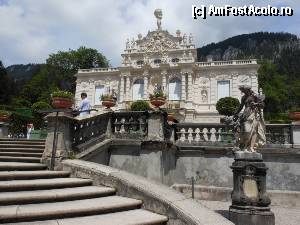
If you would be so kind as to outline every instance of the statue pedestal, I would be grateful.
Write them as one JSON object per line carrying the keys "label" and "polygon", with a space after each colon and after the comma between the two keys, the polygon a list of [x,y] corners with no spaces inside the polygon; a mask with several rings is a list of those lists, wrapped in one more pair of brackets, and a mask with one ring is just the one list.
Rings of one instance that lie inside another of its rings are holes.
{"label": "statue pedestal", "polygon": [[8,137],[9,129],[9,123],[4,122],[0,122],[0,138],[6,138]]}
{"label": "statue pedestal", "polygon": [[229,209],[229,219],[237,225],[275,225],[275,218],[269,207],[271,202],[269,198],[266,193],[266,174],[267,168],[264,162],[260,153],[254,153],[241,151],[237,151],[235,154],[235,158],[231,168],[233,171],[233,189],[231,197],[232,197],[232,204]]}

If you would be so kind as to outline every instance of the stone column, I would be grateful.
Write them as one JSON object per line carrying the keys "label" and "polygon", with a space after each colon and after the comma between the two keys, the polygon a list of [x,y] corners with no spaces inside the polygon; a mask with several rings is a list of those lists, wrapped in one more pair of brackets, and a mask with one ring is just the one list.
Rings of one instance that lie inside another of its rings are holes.
{"label": "stone column", "polygon": [[8,136],[9,127],[9,123],[4,122],[0,122],[0,138],[7,138]]}
{"label": "stone column", "polygon": [[146,70],[144,73],[144,97],[143,95],[144,100],[147,100],[149,98],[148,94],[149,96],[148,91],[148,73]]}
{"label": "stone column", "polygon": [[130,78],[128,75],[126,78],[126,101],[130,101]]}
{"label": "stone column", "polygon": [[292,132],[291,136],[292,134],[293,144],[293,148],[300,148],[300,122],[296,121],[298,122],[295,121],[293,122],[292,123]]}
{"label": "stone column", "polygon": [[192,83],[192,74],[190,71],[188,74],[188,83],[187,81],[188,85],[187,89],[188,91],[188,99],[187,97],[188,101],[192,101],[192,90],[193,92]]}
{"label": "stone column", "polygon": [[181,75],[181,100],[186,100],[186,73],[182,72]]}
{"label": "stone column", "polygon": [[[57,130],[56,137],[57,135],[56,153],[54,157],[56,161],[60,161],[68,157],[69,154],[72,150],[72,136],[73,126],[72,128],[73,121],[73,117],[65,113],[61,112],[58,114],[57,121]],[[52,154],[53,147],[54,135],[56,119],[56,113],[52,113],[46,116],[48,123],[47,129],[48,133],[45,144],[45,149],[42,158],[42,162],[48,164],[50,167],[50,162]]]}
{"label": "stone column", "polygon": [[120,102],[123,102],[124,101],[124,97],[125,87],[124,89],[125,81],[125,77],[123,76],[121,76],[120,85]]}

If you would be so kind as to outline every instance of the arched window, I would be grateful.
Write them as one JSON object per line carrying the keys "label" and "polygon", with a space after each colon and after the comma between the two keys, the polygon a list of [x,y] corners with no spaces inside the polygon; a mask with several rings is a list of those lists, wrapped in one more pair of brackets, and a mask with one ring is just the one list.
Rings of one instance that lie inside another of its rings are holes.
{"label": "arched window", "polygon": [[138,79],[133,83],[132,92],[132,99],[133,101],[137,100],[141,100],[143,99],[144,91],[144,80],[142,79]]}
{"label": "arched window", "polygon": [[161,59],[155,59],[154,62],[154,64],[160,64],[161,63]]}
{"label": "arched window", "polygon": [[176,78],[172,78],[169,82],[169,100],[180,100],[181,98],[181,81],[180,79],[175,77]]}
{"label": "arched window", "polygon": [[99,85],[95,87],[95,97],[94,104],[97,105],[101,105],[101,96],[106,93],[106,89],[105,89],[104,85]]}

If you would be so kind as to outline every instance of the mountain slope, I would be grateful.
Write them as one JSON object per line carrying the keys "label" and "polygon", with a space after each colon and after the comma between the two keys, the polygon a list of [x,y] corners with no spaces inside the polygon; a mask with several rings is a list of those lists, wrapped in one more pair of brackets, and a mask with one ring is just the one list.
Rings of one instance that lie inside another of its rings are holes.
{"label": "mountain slope", "polygon": [[280,33],[258,32],[259,33],[244,34],[232,37],[223,41],[216,43],[212,43],[197,49],[198,61],[205,61],[208,59],[217,60],[215,61],[223,60],[244,59],[248,58],[265,59],[274,60],[278,58],[283,50],[289,48],[294,49],[299,48],[300,44],[299,38],[295,35],[288,33]]}

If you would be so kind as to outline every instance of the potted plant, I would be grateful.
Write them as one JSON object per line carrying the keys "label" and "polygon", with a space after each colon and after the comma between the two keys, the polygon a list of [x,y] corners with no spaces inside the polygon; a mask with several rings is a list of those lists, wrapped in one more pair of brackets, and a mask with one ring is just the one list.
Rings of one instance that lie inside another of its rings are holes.
{"label": "potted plant", "polygon": [[106,107],[106,109],[110,109],[112,107],[116,105],[114,104],[116,104],[114,99],[113,98],[111,94],[103,94],[105,95],[101,95],[101,97],[102,105]]}
{"label": "potted plant", "polygon": [[10,120],[11,112],[4,110],[0,110],[0,122],[8,122]]}
{"label": "potted plant", "polygon": [[59,90],[52,93],[52,106],[57,109],[62,109],[71,108],[73,104],[74,97],[72,93],[67,91],[63,91]]}
{"label": "potted plant", "polygon": [[300,121],[300,107],[298,106],[299,107],[294,107],[290,110],[289,114],[289,118],[294,121]]}
{"label": "potted plant", "polygon": [[166,103],[166,95],[161,91],[163,90],[156,90],[152,95],[151,93],[149,97],[150,99],[150,103],[156,107],[157,108],[158,108]]}

